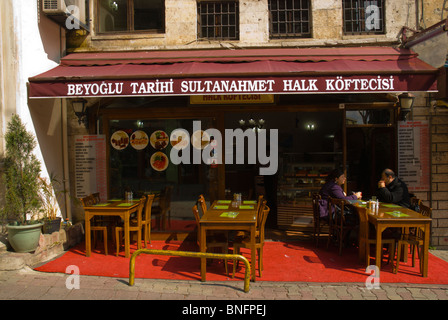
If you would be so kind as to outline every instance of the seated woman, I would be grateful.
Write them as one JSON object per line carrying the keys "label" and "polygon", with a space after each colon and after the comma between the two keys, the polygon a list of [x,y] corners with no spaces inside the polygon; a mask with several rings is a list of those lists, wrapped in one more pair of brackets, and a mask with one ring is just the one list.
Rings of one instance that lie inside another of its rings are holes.
{"label": "seated woman", "polygon": [[[320,217],[324,219],[328,219],[328,197],[348,200],[356,200],[362,198],[362,193],[360,192],[355,193],[349,196],[346,195],[341,186],[346,182],[346,177],[344,172],[340,169],[335,169],[327,176],[326,183],[324,184],[319,192],[321,196],[321,199],[319,203],[319,209]],[[345,219],[354,221],[351,218]],[[356,219],[356,217],[353,218]]]}

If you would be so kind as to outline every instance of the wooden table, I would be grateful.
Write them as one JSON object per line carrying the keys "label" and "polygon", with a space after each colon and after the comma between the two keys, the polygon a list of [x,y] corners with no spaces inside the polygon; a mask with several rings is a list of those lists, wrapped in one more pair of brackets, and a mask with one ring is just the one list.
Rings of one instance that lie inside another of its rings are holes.
{"label": "wooden table", "polygon": [[95,216],[118,216],[122,218],[124,222],[125,248],[125,257],[128,258],[130,257],[130,247],[129,224],[129,218],[132,213],[137,211],[139,203],[139,200],[130,201],[120,200],[115,201],[111,200],[106,203],[102,203],[90,206],[84,207],[85,217],[85,226],[86,230],[85,237],[86,251],[86,255],[88,258],[91,254],[91,243],[90,220]]}
{"label": "wooden table", "polygon": [[[206,252],[206,235],[208,230],[223,230],[246,231],[250,232],[251,252],[251,277],[252,281],[255,281],[255,277],[256,253],[255,244],[257,205],[255,200],[255,204],[250,204],[253,208],[247,209],[239,207],[234,207],[225,200],[216,200],[210,207],[200,220],[200,252]],[[206,258],[201,258],[201,280],[206,282]],[[228,217],[222,217],[221,215],[226,212],[231,212],[238,212],[237,216],[232,218]],[[242,205],[244,206],[249,205],[244,203]]]}
{"label": "wooden table", "polygon": [[[362,222],[361,214],[367,214],[368,223],[370,223],[376,228],[376,251],[375,258],[377,268],[381,268],[382,234],[386,228],[396,227],[397,228],[421,228],[424,233],[424,239],[423,253],[421,259],[423,259],[422,274],[423,277],[427,277],[428,273],[428,254],[430,238],[430,226],[432,219],[417,212],[407,208],[391,204],[384,203],[380,203],[378,210],[371,210],[358,202],[352,203],[360,215],[360,221]],[[369,249],[366,242],[362,238],[368,237],[369,227],[367,223],[364,224],[360,223],[360,249],[359,253],[360,257],[365,257],[365,252]],[[390,214],[398,210],[401,214]]]}

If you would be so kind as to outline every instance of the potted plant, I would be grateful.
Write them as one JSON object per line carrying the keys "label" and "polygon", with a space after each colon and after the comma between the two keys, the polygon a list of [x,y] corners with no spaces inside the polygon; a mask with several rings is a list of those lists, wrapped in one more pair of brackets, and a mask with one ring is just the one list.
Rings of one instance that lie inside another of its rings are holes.
{"label": "potted plant", "polygon": [[50,234],[56,231],[60,231],[61,221],[61,217],[57,215],[59,210],[58,202],[58,198],[64,191],[59,189],[60,182],[56,178],[52,173],[49,179],[42,177],[40,178],[41,186],[40,192],[42,204],[41,212],[43,213],[43,225],[42,229],[44,234]]}
{"label": "potted plant", "polygon": [[41,186],[40,180],[41,164],[33,152],[36,145],[35,137],[31,133],[27,131],[19,116],[14,114],[8,124],[5,136],[5,151],[3,180],[5,188],[5,202],[2,208],[2,214],[7,223],[8,239],[13,249],[17,252],[33,252],[37,247],[41,232],[42,223],[36,218],[42,205],[39,193]]}

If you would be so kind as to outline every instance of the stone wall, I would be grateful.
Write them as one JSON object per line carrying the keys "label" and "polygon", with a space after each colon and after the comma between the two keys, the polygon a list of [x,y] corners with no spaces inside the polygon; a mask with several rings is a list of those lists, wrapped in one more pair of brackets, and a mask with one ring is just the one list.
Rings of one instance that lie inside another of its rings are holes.
{"label": "stone wall", "polygon": [[[441,3],[430,1],[424,5],[425,19],[417,19],[416,14],[416,2],[411,0],[386,0],[386,33],[381,35],[343,35],[342,28],[342,1],[336,0],[311,0],[312,13],[311,18],[312,37],[299,39],[269,39],[269,25],[268,0],[239,0],[240,34],[240,40],[224,41],[210,41],[197,38],[197,0],[165,0],[166,26],[165,33],[158,34],[97,34],[95,24],[92,25],[91,33],[86,35],[71,31],[68,36],[68,50],[77,52],[102,50],[113,51],[141,50],[177,49],[222,48],[230,43],[239,47],[282,46],[302,47],[311,46],[346,45],[387,45],[393,43],[397,44],[397,37],[402,26],[407,26],[413,29],[418,29],[417,21],[421,20],[420,25],[430,25],[439,21]],[[94,1],[91,1],[90,14],[94,22]]]}
{"label": "stone wall", "polygon": [[432,173],[432,191],[429,198],[432,209],[432,216],[433,220],[432,229],[432,245],[442,249],[448,249],[448,109],[444,106],[443,109],[433,109],[430,114],[431,130],[431,151]]}

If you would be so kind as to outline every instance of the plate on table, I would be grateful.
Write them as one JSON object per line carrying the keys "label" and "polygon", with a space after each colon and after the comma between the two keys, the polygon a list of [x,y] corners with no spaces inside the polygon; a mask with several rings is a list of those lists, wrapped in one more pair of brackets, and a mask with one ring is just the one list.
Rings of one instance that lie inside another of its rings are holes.
{"label": "plate on table", "polygon": [[169,137],[164,131],[160,130],[153,132],[150,137],[150,142],[152,147],[158,150],[161,150],[167,147],[169,141]]}
{"label": "plate on table", "polygon": [[150,163],[152,168],[157,171],[164,171],[168,167],[169,161],[168,157],[162,152],[156,152],[151,156],[150,161]]}
{"label": "plate on table", "polygon": [[127,133],[124,131],[121,130],[114,132],[111,137],[111,145],[117,150],[122,150],[126,148],[128,146],[129,142],[129,137]]}
{"label": "plate on table", "polygon": [[138,130],[131,134],[130,143],[133,148],[137,150],[141,150],[145,148],[148,144],[148,142],[149,140],[147,135],[144,131]]}

